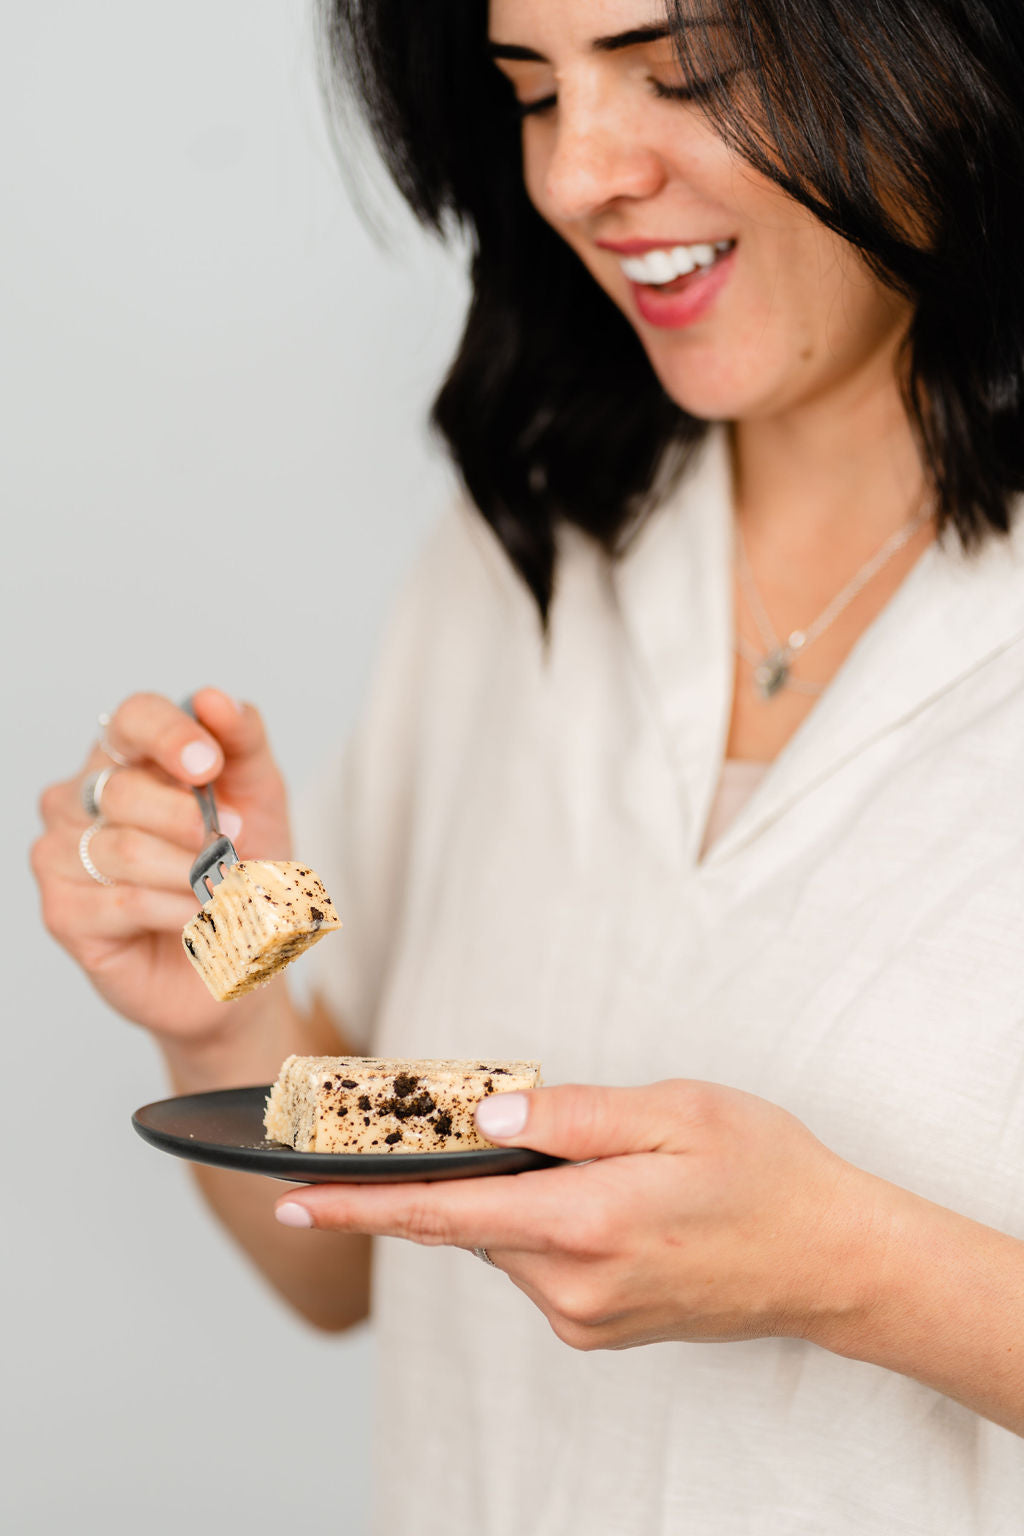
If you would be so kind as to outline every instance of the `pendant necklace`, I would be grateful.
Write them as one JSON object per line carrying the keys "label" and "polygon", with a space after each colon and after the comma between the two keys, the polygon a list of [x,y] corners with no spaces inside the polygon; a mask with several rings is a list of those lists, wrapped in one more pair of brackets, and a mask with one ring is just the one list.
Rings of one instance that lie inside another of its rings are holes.
{"label": "pendant necklace", "polygon": [[754,582],[737,520],[735,533],[737,574],[765,649],[761,653],[742,636],[737,636],[736,649],[743,658],[753,665],[753,686],[761,699],[768,702],[784,688],[810,695],[819,695],[826,686],[792,678],[791,671],[794,659],[823,634],[881,569],[907,544],[933,514],[930,501],[917,515],[891,535],[871,559],[862,566],[816,619],[804,629],[793,630],[784,642],[776,634]]}

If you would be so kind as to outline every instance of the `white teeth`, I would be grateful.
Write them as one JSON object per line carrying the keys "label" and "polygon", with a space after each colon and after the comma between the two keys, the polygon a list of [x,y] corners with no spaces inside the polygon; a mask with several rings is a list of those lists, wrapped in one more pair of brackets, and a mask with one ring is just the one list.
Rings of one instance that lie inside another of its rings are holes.
{"label": "white teeth", "polygon": [[652,250],[640,256],[622,258],[621,264],[624,275],[633,283],[661,286],[693,271],[710,267],[718,256],[732,249],[733,241],[724,240],[713,243],[700,243]]}
{"label": "white teeth", "polygon": [[678,274],[674,260],[674,252],[662,250],[653,250],[639,260],[650,275],[643,280],[650,283],[663,284],[670,282]]}

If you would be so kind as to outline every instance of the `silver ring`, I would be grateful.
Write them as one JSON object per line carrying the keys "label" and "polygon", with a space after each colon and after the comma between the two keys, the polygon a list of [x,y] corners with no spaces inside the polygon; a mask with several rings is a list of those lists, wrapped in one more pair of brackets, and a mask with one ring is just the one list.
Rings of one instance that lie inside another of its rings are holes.
{"label": "silver ring", "polygon": [[86,828],[79,841],[78,850],[80,861],[87,874],[95,881],[104,886],[112,886],[116,884],[114,880],[102,874],[93,863],[89,853],[89,846],[93,837],[100,828],[105,825],[102,819],[97,819]]}
{"label": "silver ring", "polygon": [[107,730],[111,718],[108,713],[103,712],[98,715],[98,723],[100,730],[99,744],[100,748],[116,765],[124,767],[131,766],[131,762],[110,745],[107,738]]}
{"label": "silver ring", "polygon": [[112,765],[88,775],[81,787],[81,801],[86,814],[91,818],[99,818],[102,814],[101,806],[102,794],[110,778],[115,771],[116,765]]}
{"label": "silver ring", "polygon": [[485,1247],[475,1247],[472,1251],[475,1256],[486,1264],[492,1267],[498,1267],[490,1256]]}

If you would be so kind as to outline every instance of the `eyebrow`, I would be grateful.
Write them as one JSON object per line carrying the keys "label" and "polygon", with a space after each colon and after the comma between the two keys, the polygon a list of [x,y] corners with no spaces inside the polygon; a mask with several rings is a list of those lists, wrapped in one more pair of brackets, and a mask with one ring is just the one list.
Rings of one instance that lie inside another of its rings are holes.
{"label": "eyebrow", "polygon": [[[638,27],[615,34],[594,39],[590,45],[593,50],[600,53],[611,53],[661,40],[671,35],[668,25],[655,23],[647,26]],[[488,47],[491,59],[517,60],[537,62],[549,62],[542,54],[535,50],[520,45],[491,42]]]}

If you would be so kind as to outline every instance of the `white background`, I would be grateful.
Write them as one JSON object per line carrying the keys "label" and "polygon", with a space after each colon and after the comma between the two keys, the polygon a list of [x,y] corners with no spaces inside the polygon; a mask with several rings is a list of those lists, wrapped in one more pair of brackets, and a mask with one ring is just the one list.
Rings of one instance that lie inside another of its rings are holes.
{"label": "white background", "polygon": [[317,1526],[357,1536],[365,1529],[371,1339],[317,1336],[284,1313],[200,1208],[184,1165],[143,1145],[130,1128],[131,1110],[165,1092],[156,1053],[136,1029],[109,1013],[41,928],[27,862],[40,787],[78,767],[100,711],[139,687],[181,695],[208,681],[260,703],[291,781],[298,789],[352,723],[389,597],[450,490],[450,475],[422,426],[430,398],[456,339],[464,293],[459,267],[392,208],[390,250],[377,245],[353,210],[327,134],[316,84],[309,0],[176,0],[170,5],[3,1],[0,58],[0,504],[3,512],[4,932],[6,946],[3,1329],[0,1524],[14,1536],[57,1533],[258,1533]]}

